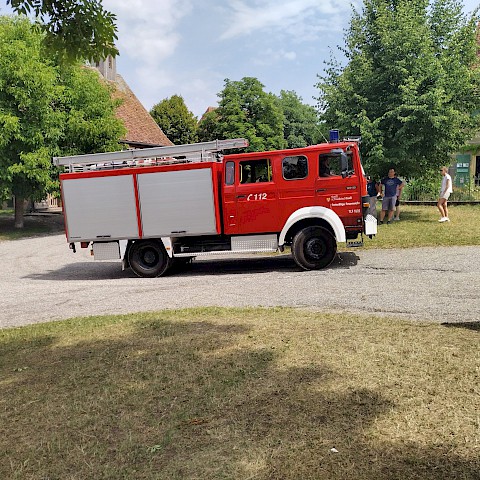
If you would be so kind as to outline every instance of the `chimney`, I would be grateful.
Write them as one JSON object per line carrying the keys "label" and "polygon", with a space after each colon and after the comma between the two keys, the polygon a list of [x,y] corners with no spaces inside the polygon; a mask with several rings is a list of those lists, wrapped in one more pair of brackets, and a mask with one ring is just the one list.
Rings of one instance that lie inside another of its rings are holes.
{"label": "chimney", "polygon": [[107,58],[95,64],[96,67],[100,72],[105,79],[111,81],[116,81],[116,59],[112,56],[108,54]]}

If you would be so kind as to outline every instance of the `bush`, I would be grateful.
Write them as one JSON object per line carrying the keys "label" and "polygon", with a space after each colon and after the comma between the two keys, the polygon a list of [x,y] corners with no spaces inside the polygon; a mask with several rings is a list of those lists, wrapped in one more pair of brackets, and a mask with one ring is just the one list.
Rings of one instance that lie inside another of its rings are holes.
{"label": "bush", "polygon": [[[415,178],[407,181],[402,193],[402,200],[407,201],[437,201],[441,185],[441,179],[435,179]],[[455,182],[453,188],[453,192],[448,201],[466,202],[473,201],[480,201],[480,187],[476,186],[474,181],[464,187],[455,187]]]}
{"label": "bush", "polygon": [[428,201],[437,200],[441,184],[441,179],[421,178],[417,178],[415,179],[411,179],[407,181],[402,193],[402,200],[419,201]]}

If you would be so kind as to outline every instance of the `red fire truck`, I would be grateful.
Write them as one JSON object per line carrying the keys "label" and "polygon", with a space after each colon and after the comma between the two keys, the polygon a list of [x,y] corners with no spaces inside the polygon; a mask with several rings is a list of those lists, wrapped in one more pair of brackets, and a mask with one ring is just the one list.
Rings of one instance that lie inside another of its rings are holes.
{"label": "red fire truck", "polygon": [[60,178],[67,241],[74,253],[78,242],[84,248],[90,248],[95,260],[121,259],[123,268],[129,267],[140,277],[154,277],[164,275],[174,263],[207,255],[223,255],[231,253],[283,251],[289,245],[295,261],[303,270],[326,268],[335,257],[338,243],[349,242],[353,247],[362,245],[363,234],[374,236],[377,230],[376,218],[366,214],[368,204],[365,175],[361,164],[357,140],[346,140],[287,150],[247,153],[222,154],[229,149],[240,149],[249,145],[243,138],[186,145],[54,158],[54,163],[65,168]]}

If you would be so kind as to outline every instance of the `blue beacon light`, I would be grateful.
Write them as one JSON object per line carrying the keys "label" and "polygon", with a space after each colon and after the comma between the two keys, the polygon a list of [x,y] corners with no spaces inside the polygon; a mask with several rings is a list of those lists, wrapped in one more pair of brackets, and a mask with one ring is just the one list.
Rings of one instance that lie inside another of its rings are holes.
{"label": "blue beacon light", "polygon": [[335,143],[339,142],[339,130],[337,129],[332,129],[334,130],[330,130],[329,135],[330,139],[330,143]]}

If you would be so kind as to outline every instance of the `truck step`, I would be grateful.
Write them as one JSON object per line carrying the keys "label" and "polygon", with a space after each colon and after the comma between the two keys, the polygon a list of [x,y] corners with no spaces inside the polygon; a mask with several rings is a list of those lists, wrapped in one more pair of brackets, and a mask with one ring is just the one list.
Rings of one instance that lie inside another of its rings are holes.
{"label": "truck step", "polygon": [[363,245],[363,241],[350,241],[352,242],[347,242],[347,247],[362,247]]}

